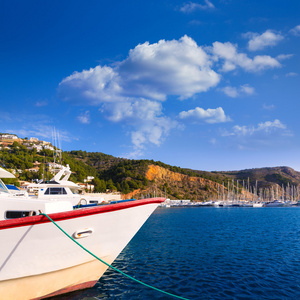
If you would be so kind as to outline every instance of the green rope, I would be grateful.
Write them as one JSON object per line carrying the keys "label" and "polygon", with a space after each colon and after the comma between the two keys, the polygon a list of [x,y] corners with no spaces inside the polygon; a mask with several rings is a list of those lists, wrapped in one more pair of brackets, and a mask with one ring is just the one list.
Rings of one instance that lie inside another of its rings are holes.
{"label": "green rope", "polygon": [[177,299],[189,300],[189,299],[179,296],[172,294],[152,286],[145,283],[139,280],[138,280],[131,276],[125,273],[109,264],[104,261],[91,252],[79,243],[67,233],[54,221],[46,214],[44,213],[40,213],[40,215],[42,215],[46,217],[57,227],[68,237],[79,246],[88,253],[101,262],[107,266],[118,272],[132,280],[138,283],[155,290],[162,293],[166,294],[172,297],[179,298]]}

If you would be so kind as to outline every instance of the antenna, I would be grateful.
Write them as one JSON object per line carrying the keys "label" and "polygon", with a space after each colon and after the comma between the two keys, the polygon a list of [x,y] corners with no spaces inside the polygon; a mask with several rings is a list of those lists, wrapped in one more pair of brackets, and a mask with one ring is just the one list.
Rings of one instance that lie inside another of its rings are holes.
{"label": "antenna", "polygon": [[57,132],[58,141],[59,155],[60,163],[62,163],[62,155],[61,144],[60,139],[59,132]]}
{"label": "antenna", "polygon": [[44,183],[45,179],[45,152],[44,154],[43,167],[43,171],[42,180]]}
{"label": "antenna", "polygon": [[55,126],[52,133],[52,138],[54,150],[53,152],[54,164],[53,168],[54,174],[57,171],[59,171],[59,167],[56,171],[56,164],[62,162],[62,158],[60,144],[59,133],[60,132],[56,131]]}

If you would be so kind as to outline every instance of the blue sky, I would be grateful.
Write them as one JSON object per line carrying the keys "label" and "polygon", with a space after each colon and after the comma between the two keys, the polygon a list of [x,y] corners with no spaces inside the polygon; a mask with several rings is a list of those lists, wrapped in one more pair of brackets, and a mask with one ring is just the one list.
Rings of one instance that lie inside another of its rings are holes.
{"label": "blue sky", "polygon": [[192,1],[161,0],[157,1],[92,1],[64,0],[26,1],[2,0],[0,7],[0,76],[1,80],[0,97],[0,132],[16,133],[20,137],[37,137],[51,142],[53,127],[59,132],[63,150],[76,150],[97,151],[120,157],[159,160],[168,164],[200,170],[236,170],[248,168],[280,166],[286,165],[300,171],[300,117],[300,4],[299,0],[281,1],[206,0]]}

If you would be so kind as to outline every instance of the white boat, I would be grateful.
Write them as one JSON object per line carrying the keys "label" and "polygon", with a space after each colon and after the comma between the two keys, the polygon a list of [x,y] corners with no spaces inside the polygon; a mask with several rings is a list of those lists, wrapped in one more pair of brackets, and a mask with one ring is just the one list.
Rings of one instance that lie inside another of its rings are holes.
{"label": "white boat", "polygon": [[[46,191],[50,187],[49,194],[54,183],[40,183],[39,190],[45,189],[44,194],[38,192],[38,197],[18,196],[10,193],[0,179],[0,285],[1,299],[12,299],[16,300],[31,299],[40,299],[94,286],[108,267],[82,249],[67,237],[44,215],[39,215],[39,210],[48,215],[71,236],[91,252],[109,264],[111,264],[140,228],[159,204],[165,200],[164,198],[153,198],[106,205],[99,205],[91,204],[83,208],[73,208],[75,201],[73,196],[68,194],[47,196]],[[0,167],[0,178],[12,177],[14,176]],[[64,181],[63,184],[56,183],[56,187],[72,188]]]}
{"label": "white boat", "polygon": [[201,203],[197,205],[201,206],[213,206],[214,204],[214,202],[212,201],[206,201],[204,202],[199,202]]}
{"label": "white boat", "polygon": [[260,202],[255,202],[254,204],[253,202],[253,207],[263,207],[264,205],[264,203]]}
{"label": "white boat", "polygon": [[28,193],[23,191],[11,191],[9,192],[19,196],[22,195],[30,198],[30,199],[51,201],[53,202],[67,200],[73,204],[73,206],[80,206],[92,204],[98,205],[105,200],[86,194],[80,194],[79,191],[81,188],[80,186],[69,180],[71,173],[69,165],[66,166],[61,166],[57,174],[49,181],[40,181],[36,183],[33,183],[27,186]]}
{"label": "white boat", "polygon": [[168,197],[166,200],[165,198],[165,201],[160,204],[160,207],[169,208],[171,207],[170,200]]}
{"label": "white boat", "polygon": [[242,205],[242,207],[254,207],[253,204],[254,203],[247,202],[243,202]]}
{"label": "white boat", "polygon": [[281,207],[285,205],[285,203],[281,201],[277,200],[273,200],[275,201],[267,202],[266,202],[264,206],[267,207]]}
{"label": "white boat", "polygon": [[217,201],[213,203],[213,206],[216,207],[224,207],[224,202],[222,201]]}
{"label": "white boat", "polygon": [[222,201],[220,200],[213,203],[214,208],[215,207],[231,207],[233,206],[233,202],[231,201]]}
{"label": "white boat", "polygon": [[66,166],[62,166],[56,175],[49,181],[41,181],[37,183],[28,185],[28,190],[34,191],[35,195],[30,197],[33,199],[52,201],[61,201],[67,199],[72,202],[73,205],[88,204],[94,203],[99,204],[94,202],[90,202],[86,195],[79,195],[80,186],[69,180],[70,174],[71,176],[71,171],[69,165]]}

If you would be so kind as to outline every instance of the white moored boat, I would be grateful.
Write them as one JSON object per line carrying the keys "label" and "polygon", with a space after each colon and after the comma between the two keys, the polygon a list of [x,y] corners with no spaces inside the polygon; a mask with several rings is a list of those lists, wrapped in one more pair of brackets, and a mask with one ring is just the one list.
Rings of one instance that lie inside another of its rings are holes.
{"label": "white moored boat", "polygon": [[49,181],[41,181],[35,184],[31,184],[26,188],[36,193],[29,198],[34,199],[52,201],[61,201],[66,199],[73,204],[73,206],[77,205],[92,204],[92,203],[97,204],[101,202],[94,199],[89,199],[88,195],[83,195],[79,194],[80,186],[69,180],[71,173],[69,165],[65,166],[60,166],[60,169],[56,175]]}
{"label": "white moored boat", "polygon": [[264,203],[260,202],[255,202],[254,204],[253,202],[253,207],[263,207],[264,205]]}
{"label": "white moored boat", "polygon": [[285,203],[279,200],[273,200],[275,201],[267,202],[266,202],[264,206],[267,207],[280,207],[284,206]]}
{"label": "white moored boat", "polygon": [[[111,264],[140,228],[159,204],[165,200],[164,198],[155,198],[105,205],[97,205],[74,209],[73,207],[76,202],[72,197],[56,198],[46,197],[35,198],[11,194],[0,179],[0,241],[1,245],[0,260],[0,285],[1,299],[40,299],[94,286],[108,267],[87,253],[62,233],[46,216],[37,214],[41,211],[49,216],[72,237],[94,254],[109,264]],[[0,178],[13,177],[13,175],[0,168]],[[52,187],[45,184],[41,189]],[[60,187],[58,182],[55,187]]]}

